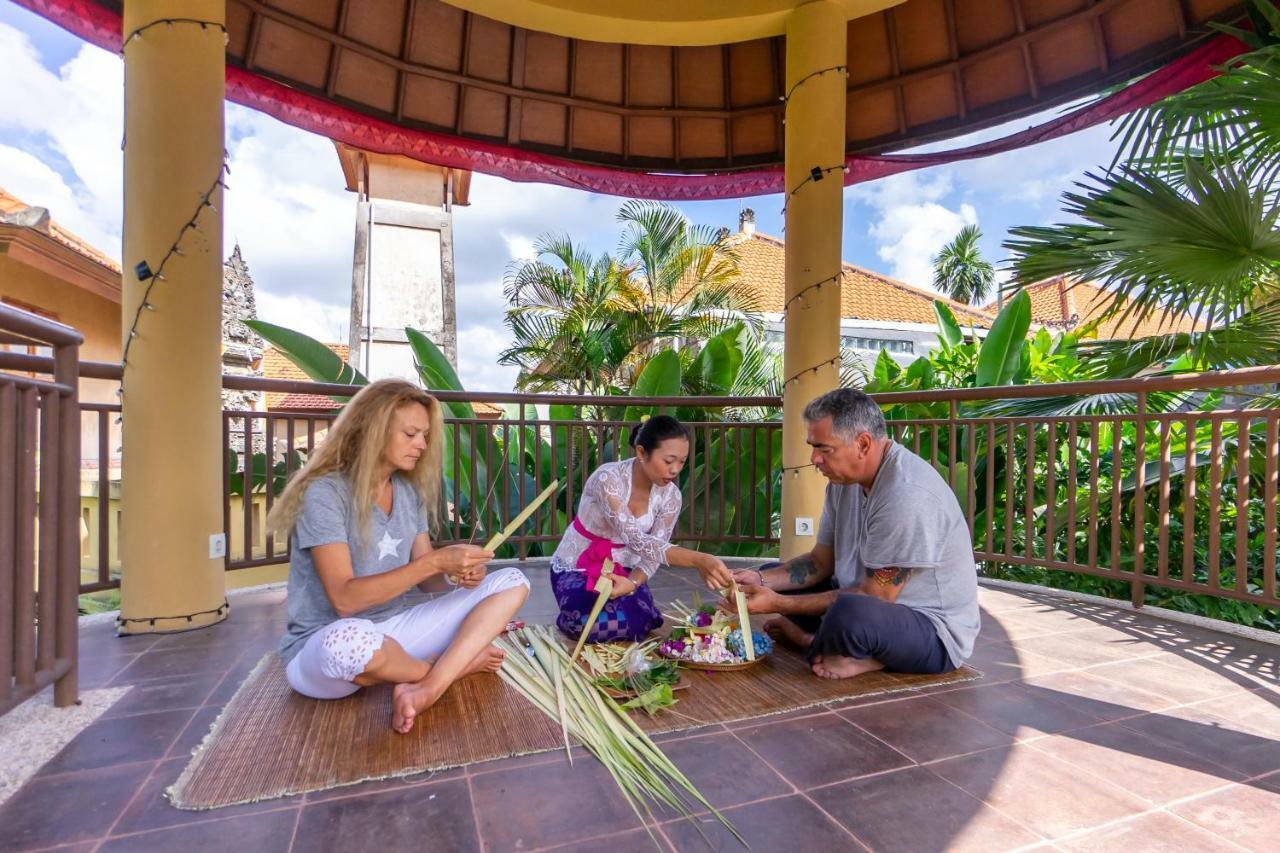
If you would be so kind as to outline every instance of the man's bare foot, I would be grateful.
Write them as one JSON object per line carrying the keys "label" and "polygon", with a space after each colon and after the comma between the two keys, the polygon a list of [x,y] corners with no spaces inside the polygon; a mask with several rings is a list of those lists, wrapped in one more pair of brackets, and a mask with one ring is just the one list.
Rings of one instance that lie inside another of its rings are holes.
{"label": "man's bare foot", "polygon": [[459,677],[481,672],[497,672],[501,667],[506,655],[505,650],[490,646],[482,650],[463,671]]}
{"label": "man's bare foot", "polygon": [[776,641],[783,642],[802,651],[808,649],[813,639],[813,634],[805,631],[787,617],[776,617],[766,621],[763,625],[763,630]]}
{"label": "man's bare foot", "polygon": [[406,734],[412,730],[416,717],[437,701],[441,694],[433,689],[424,687],[421,682],[396,684],[393,688],[393,710],[392,729],[401,734]]}
{"label": "man's bare foot", "polygon": [[841,679],[854,677],[863,673],[880,669],[882,665],[871,659],[859,659],[843,656],[834,655],[830,656],[814,656],[811,667],[812,671],[820,677],[831,679]]}

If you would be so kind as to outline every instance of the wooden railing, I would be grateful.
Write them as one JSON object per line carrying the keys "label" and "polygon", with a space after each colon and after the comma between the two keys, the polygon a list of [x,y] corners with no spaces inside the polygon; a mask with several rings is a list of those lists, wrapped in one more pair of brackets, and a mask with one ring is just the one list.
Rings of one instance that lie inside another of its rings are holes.
{"label": "wooden railing", "polygon": [[83,339],[75,330],[11,307],[0,305],[0,344],[53,349],[49,364],[52,380],[0,371],[0,714],[54,683],[54,699],[59,708],[77,700],[78,491],[79,468],[78,349]]}
{"label": "wooden railing", "polygon": [[[1280,366],[1220,372],[1078,383],[878,394],[894,438],[930,461],[952,484],[970,525],[977,559],[991,566],[1035,566],[1114,579],[1128,584],[1138,604],[1147,585],[1276,606],[1278,423],[1276,400],[1247,393],[1247,389],[1280,384]],[[451,417],[442,542],[475,540],[502,524],[555,477],[564,483],[556,506],[546,506],[510,541],[517,555],[549,553],[570,519],[586,478],[599,462],[616,458],[630,424],[620,419],[620,404],[693,414],[694,446],[682,487],[685,503],[676,539],[727,554],[769,554],[778,541],[780,492],[778,475],[781,434],[779,398],[622,398],[441,391],[441,402],[510,404],[514,418]],[[338,411],[328,413],[223,412],[224,446],[229,461],[223,492],[230,570],[286,561],[288,545],[265,533],[264,520],[280,487],[322,437]],[[320,395],[351,394],[348,386],[227,376],[226,388]],[[1064,412],[1054,399],[1079,395],[1110,398],[1117,408],[1104,414],[1042,414],[1027,405],[1032,400]],[[115,586],[119,572],[107,563],[109,514],[98,505],[98,576],[85,589]],[[81,375],[111,379],[113,365],[87,364]],[[116,406],[94,406],[94,417],[114,417]]]}

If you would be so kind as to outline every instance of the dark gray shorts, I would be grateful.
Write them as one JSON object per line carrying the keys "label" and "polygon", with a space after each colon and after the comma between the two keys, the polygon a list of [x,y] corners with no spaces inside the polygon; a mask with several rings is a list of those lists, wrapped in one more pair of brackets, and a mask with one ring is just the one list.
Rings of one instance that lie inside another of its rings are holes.
{"label": "dark gray shorts", "polygon": [[[823,617],[798,615],[786,617],[815,636],[805,656],[811,662],[815,655],[837,655],[860,659],[871,658],[883,664],[886,670],[907,673],[935,674],[951,671],[955,667],[934,625],[925,615],[906,606],[859,593],[842,593]],[[809,588],[780,593],[784,595],[806,595],[837,589],[836,583],[832,580]]]}

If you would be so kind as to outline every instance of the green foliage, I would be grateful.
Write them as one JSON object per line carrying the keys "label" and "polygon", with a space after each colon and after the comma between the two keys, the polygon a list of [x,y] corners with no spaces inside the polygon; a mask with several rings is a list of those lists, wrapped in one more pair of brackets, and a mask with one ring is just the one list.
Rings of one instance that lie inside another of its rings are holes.
{"label": "green foliage", "polygon": [[975,382],[977,386],[1001,386],[1013,383],[1021,368],[1027,344],[1026,336],[1031,322],[1030,296],[1025,291],[1019,293],[1008,303],[997,317],[979,350]]}
{"label": "green foliage", "polygon": [[[348,364],[325,345],[301,333],[259,320],[245,320],[245,324],[280,351],[313,380],[319,382],[359,386],[367,384],[367,379],[354,367]],[[334,401],[346,402],[350,397],[333,396]]]}

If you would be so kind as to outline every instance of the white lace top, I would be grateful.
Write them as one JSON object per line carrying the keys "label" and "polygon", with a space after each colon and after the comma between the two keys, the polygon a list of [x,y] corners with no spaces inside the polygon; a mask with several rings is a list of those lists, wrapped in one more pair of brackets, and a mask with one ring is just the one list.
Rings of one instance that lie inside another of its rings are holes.
{"label": "white lace top", "polygon": [[[663,564],[682,503],[682,497],[677,483],[651,487],[647,511],[639,517],[632,515],[629,506],[635,458],[603,464],[593,472],[586,482],[578,507],[577,518],[593,534],[625,546],[614,551],[615,564],[642,571],[651,579],[659,565]],[[551,559],[554,571],[576,570],[577,560],[590,543],[570,524]]]}

